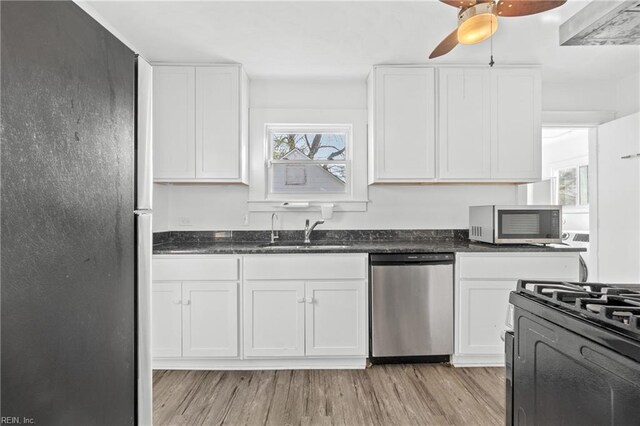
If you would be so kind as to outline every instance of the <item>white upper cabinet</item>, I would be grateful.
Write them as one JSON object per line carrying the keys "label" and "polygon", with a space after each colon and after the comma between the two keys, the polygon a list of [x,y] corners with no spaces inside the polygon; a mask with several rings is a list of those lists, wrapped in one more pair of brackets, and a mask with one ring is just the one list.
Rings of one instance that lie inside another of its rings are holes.
{"label": "white upper cabinet", "polygon": [[491,167],[491,177],[495,179],[517,181],[526,181],[539,180],[541,176],[541,78],[538,70],[523,68],[505,69],[491,69],[492,110],[491,152],[492,156]]}
{"label": "white upper cabinet", "polygon": [[152,139],[153,137],[154,179],[187,179],[195,177],[195,71],[193,67],[170,66],[153,67],[153,113],[152,118],[153,126]]}
{"label": "white upper cabinet", "polygon": [[196,84],[197,88],[196,99],[196,178],[203,178],[241,180],[241,146],[239,142],[241,138],[239,106],[240,102],[240,74],[237,68],[219,67],[201,67],[196,69]]}
{"label": "white upper cabinet", "polygon": [[219,66],[154,66],[154,86],[153,101],[154,105],[153,128],[154,152],[154,180],[162,182],[180,181],[207,182],[247,182],[248,104],[247,87],[249,82],[240,65]]}
{"label": "white upper cabinet", "polygon": [[438,140],[439,154],[439,177],[443,179],[487,179],[491,177],[491,95],[489,70],[472,68],[441,68],[439,72],[439,136]]}
{"label": "white upper cabinet", "polygon": [[370,164],[369,183],[398,182],[415,182],[432,181],[435,177],[435,74],[433,68],[417,67],[375,67],[369,78],[369,108],[370,112],[369,135],[369,158]]}
{"label": "white upper cabinet", "polygon": [[437,67],[437,100],[435,86],[435,67],[378,66],[373,69],[368,81],[369,136],[369,183],[408,182],[525,182],[539,180],[541,176],[541,82],[539,69],[522,67],[496,68],[458,67]]}

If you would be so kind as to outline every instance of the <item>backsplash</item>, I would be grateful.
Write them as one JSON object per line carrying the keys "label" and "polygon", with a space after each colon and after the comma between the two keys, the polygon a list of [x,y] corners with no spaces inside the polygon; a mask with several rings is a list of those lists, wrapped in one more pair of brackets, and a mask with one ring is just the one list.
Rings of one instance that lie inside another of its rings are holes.
{"label": "backsplash", "polygon": [[[402,241],[409,242],[413,241],[438,240],[451,241],[468,239],[468,229],[399,229],[397,230],[314,230],[311,238],[314,242],[377,241]],[[154,233],[153,245],[169,242],[181,242],[185,241],[198,242],[270,242],[271,231],[264,231],[171,231]],[[303,241],[305,231],[299,230],[278,230],[279,241]]]}

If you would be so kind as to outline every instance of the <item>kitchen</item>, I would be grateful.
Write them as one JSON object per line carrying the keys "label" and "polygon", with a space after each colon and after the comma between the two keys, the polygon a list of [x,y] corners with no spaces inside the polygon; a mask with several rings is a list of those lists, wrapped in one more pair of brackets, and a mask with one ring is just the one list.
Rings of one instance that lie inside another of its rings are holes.
{"label": "kitchen", "polygon": [[[108,1],[2,2],[2,419],[31,418],[42,424],[577,424],[631,424],[638,413],[639,384],[640,364],[637,289],[625,285],[640,283],[640,53],[636,2],[517,1],[463,5],[450,1],[234,2]],[[557,397],[576,387],[582,389],[562,405]],[[531,371],[528,355],[550,370]],[[463,29],[477,21],[479,33]],[[584,282],[624,285],[610,288]]]}

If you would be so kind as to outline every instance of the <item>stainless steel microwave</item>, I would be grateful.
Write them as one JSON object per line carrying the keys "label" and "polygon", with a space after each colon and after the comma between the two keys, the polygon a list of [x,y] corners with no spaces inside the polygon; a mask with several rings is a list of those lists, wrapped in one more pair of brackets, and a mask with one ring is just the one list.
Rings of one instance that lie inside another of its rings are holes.
{"label": "stainless steel microwave", "polygon": [[513,206],[492,206],[471,206],[469,212],[469,240],[498,244],[515,244],[538,243],[545,244],[562,242],[562,205],[535,205]]}

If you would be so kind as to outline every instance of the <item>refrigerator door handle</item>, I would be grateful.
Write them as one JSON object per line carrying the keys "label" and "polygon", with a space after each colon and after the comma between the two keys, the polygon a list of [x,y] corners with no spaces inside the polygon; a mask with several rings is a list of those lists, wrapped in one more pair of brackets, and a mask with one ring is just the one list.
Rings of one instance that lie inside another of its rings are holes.
{"label": "refrigerator door handle", "polygon": [[136,214],[137,234],[137,281],[138,303],[138,424],[143,426],[152,425],[152,380],[151,333],[152,308],[151,303],[152,295],[151,291],[152,275],[152,267],[151,263],[152,253],[152,214],[140,212]]}
{"label": "refrigerator door handle", "polygon": [[152,76],[152,68],[149,63],[138,55],[137,63],[138,77],[137,122],[137,190],[136,209],[152,209],[153,172],[152,149],[152,91],[153,87]]}

